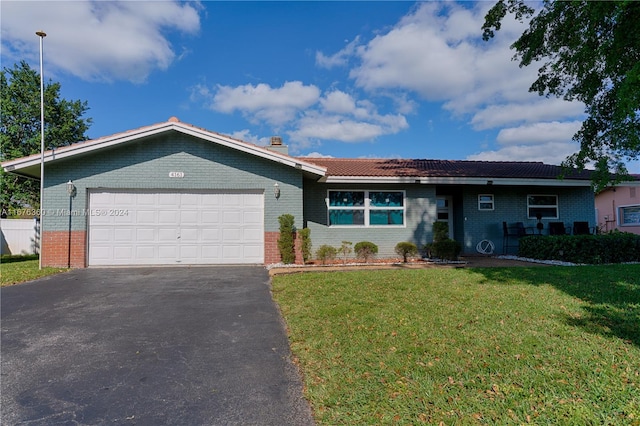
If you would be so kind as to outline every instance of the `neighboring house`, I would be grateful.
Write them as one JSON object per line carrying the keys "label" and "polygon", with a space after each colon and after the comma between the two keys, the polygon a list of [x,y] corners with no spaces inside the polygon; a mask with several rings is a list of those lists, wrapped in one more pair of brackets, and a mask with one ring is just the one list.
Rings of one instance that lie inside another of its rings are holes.
{"label": "neighboring house", "polygon": [[597,225],[602,232],[617,230],[624,232],[628,232],[640,235],[640,174],[631,175],[635,180],[621,183],[612,187],[608,187],[596,194],[595,200],[597,215]]}
{"label": "neighboring house", "polygon": [[[278,263],[279,215],[293,214],[297,228],[310,227],[313,247],[325,244],[340,246],[342,241],[372,241],[380,247],[379,257],[395,257],[394,248],[399,241],[411,241],[420,246],[432,241],[432,225],[436,220],[449,222],[450,236],[462,244],[464,253],[475,252],[477,243],[491,239],[499,253],[502,249],[502,222],[520,222],[534,228],[538,213],[545,228],[550,221],[589,221],[593,227],[594,197],[587,172],[558,181],[559,167],[532,162],[492,162],[472,161],[297,158],[289,156],[278,138],[273,138],[270,147],[261,147],[183,123],[172,117],[169,121],[49,151],[45,155],[44,199],[42,225],[42,264],[78,267],[108,265]],[[37,179],[40,175],[40,154],[1,163],[6,171]]]}

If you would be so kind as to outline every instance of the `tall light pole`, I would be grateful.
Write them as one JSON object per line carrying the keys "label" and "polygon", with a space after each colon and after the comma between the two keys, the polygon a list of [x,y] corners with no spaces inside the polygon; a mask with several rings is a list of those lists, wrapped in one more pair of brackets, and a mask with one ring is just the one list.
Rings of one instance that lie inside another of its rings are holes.
{"label": "tall light pole", "polygon": [[44,194],[44,156],[45,148],[44,131],[45,127],[44,118],[44,89],[43,66],[43,40],[46,35],[44,31],[40,30],[35,33],[40,39],[40,88],[41,130],[41,153],[40,176],[40,235],[39,258],[39,269],[42,269],[43,233],[43,220],[45,215],[43,210]]}

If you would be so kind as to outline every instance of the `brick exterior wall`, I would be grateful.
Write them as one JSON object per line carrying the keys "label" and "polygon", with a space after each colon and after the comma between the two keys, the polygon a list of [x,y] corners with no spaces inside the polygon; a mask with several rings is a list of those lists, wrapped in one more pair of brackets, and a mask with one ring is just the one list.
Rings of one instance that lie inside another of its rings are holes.
{"label": "brick exterior wall", "polygon": [[[86,231],[46,231],[42,233],[42,266],[82,268],[86,267]],[[69,240],[72,244],[69,250]]]}
{"label": "brick exterior wall", "polygon": [[[280,234],[279,232],[265,232],[265,244],[264,248],[265,258],[265,264],[276,264],[281,262],[281,257],[279,251],[277,242]],[[296,255],[295,264],[303,264],[303,258],[301,250],[301,239],[298,234],[295,241],[295,253]]]}

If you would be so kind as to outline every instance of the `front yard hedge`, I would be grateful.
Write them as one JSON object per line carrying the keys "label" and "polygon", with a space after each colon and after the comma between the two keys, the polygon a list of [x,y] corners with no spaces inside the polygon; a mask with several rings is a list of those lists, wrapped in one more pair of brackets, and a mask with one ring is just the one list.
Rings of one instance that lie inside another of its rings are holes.
{"label": "front yard hedge", "polygon": [[600,264],[630,262],[640,262],[640,235],[620,232],[614,232],[609,234],[595,235],[573,235],[551,236],[528,236],[520,239],[518,255],[522,257],[544,260],[555,260],[583,264]]}

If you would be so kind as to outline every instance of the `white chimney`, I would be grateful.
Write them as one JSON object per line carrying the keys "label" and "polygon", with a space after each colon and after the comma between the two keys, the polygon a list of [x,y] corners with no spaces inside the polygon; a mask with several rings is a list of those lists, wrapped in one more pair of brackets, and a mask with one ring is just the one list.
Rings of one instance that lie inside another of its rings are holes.
{"label": "white chimney", "polygon": [[275,152],[286,155],[288,155],[288,147],[287,145],[283,145],[281,136],[272,136],[270,140],[270,145],[266,148],[268,149]]}

